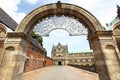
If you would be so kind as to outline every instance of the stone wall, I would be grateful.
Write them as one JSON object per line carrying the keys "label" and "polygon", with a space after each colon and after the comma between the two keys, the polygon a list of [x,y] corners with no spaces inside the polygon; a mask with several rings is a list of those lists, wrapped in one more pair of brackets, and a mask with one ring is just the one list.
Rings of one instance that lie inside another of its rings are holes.
{"label": "stone wall", "polygon": [[1,54],[3,49],[4,41],[2,40],[0,40],[0,56]]}

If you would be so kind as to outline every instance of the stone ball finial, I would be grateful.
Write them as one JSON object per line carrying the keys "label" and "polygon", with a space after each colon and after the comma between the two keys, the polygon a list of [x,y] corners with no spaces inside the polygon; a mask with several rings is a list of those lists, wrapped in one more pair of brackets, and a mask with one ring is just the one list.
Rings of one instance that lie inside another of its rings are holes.
{"label": "stone ball finial", "polygon": [[62,1],[58,0],[57,3],[62,3],[60,2]]}
{"label": "stone ball finial", "polygon": [[117,8],[119,8],[119,5],[117,5]]}
{"label": "stone ball finial", "polygon": [[57,1],[57,5],[56,3],[57,8],[61,8],[61,1]]}

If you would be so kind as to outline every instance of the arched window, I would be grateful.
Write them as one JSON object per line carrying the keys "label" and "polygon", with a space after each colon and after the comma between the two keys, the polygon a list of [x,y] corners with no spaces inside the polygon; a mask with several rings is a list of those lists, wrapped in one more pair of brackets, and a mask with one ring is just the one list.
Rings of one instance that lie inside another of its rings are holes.
{"label": "arched window", "polygon": [[8,51],[15,51],[15,48],[11,46],[10,46],[5,49]]}
{"label": "arched window", "polygon": [[[105,59],[106,57],[106,64],[109,65],[108,68],[109,70],[110,68],[109,73],[109,74],[113,80],[115,80],[113,79],[117,77],[114,77],[118,75],[115,73],[119,73],[120,69],[119,64],[120,66],[119,60],[115,47],[111,45],[108,45],[104,48],[106,48]],[[113,69],[113,67],[114,67],[114,68]]]}
{"label": "arched window", "polygon": [[117,53],[114,46],[110,45],[107,45],[106,48],[106,53],[108,54],[105,55],[106,59],[110,59],[108,60],[112,59],[117,60],[118,58]]}

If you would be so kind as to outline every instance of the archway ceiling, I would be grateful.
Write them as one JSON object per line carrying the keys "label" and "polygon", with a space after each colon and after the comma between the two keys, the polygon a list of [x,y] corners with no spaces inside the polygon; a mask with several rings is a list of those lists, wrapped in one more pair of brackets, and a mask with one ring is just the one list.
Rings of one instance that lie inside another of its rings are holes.
{"label": "archway ceiling", "polygon": [[70,17],[62,15],[63,16],[56,16],[46,17],[45,19],[39,20],[37,24],[34,26],[33,31],[34,32],[37,34],[44,36],[48,36],[51,31],[57,29],[63,29],[69,32],[69,34],[73,36],[76,35],[87,35],[88,33],[87,28],[81,23],[76,19],[74,17]]}

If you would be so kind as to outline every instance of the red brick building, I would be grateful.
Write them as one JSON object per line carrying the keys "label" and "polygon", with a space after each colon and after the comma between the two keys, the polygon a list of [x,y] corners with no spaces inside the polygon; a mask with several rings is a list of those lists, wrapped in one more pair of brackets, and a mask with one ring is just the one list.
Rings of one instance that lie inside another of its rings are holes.
{"label": "red brick building", "polygon": [[45,57],[45,66],[52,66],[53,64],[53,60],[49,57]]}
{"label": "red brick building", "polygon": [[37,69],[48,66],[52,66],[53,64],[53,60],[50,58],[44,55],[44,50],[40,49],[42,50],[36,50],[32,47],[33,48],[29,48],[26,53],[27,58],[26,59],[25,63],[24,72],[26,72]]}
{"label": "red brick building", "polygon": [[[46,56],[46,53],[43,47],[35,40],[33,40],[33,44],[31,43],[26,51],[26,55],[25,55],[26,57],[24,67],[24,72],[26,72],[37,69],[48,66],[52,66],[53,64],[53,60],[50,58]],[[3,49],[4,45],[4,42],[6,38],[7,32],[14,32],[18,24],[3,10],[0,8],[0,64],[2,61],[2,56],[5,54],[2,54]]]}

